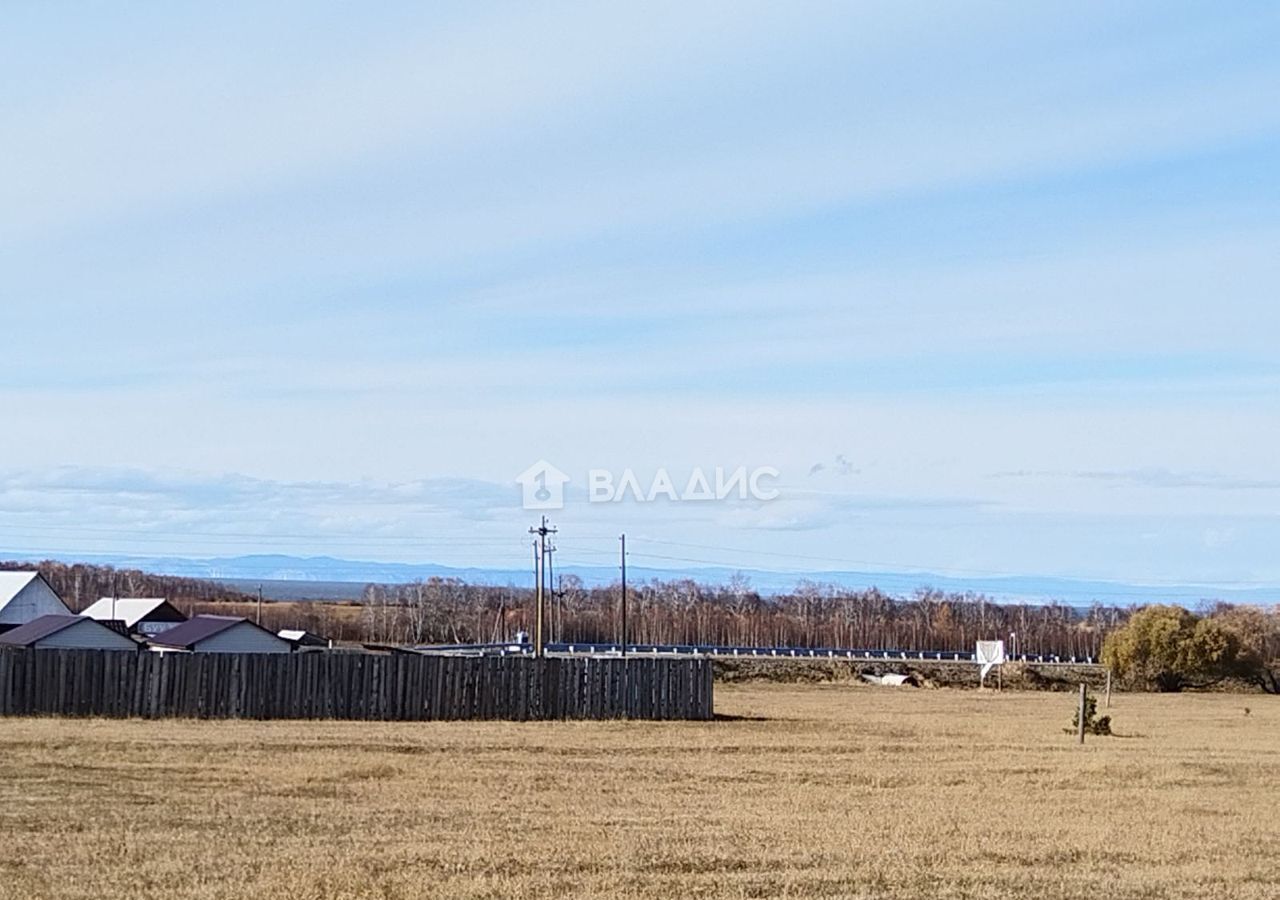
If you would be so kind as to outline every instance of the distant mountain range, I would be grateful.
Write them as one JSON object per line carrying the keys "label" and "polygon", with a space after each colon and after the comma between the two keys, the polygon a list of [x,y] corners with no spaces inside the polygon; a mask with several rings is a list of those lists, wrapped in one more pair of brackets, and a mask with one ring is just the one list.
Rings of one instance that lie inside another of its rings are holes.
{"label": "distant mountain range", "polygon": [[[996,601],[1061,602],[1078,607],[1096,602],[1118,605],[1163,601],[1191,605],[1208,600],[1263,604],[1280,603],[1280,587],[1223,587],[1200,585],[1159,586],[1048,577],[1020,576],[985,578],[960,578],[923,572],[789,571],[719,567],[689,568],[649,568],[628,566],[628,579],[633,585],[653,579],[688,579],[707,584],[724,584],[737,573],[747,577],[755,590],[768,594],[791,590],[802,578],[852,589],[877,588],[894,596],[909,596],[922,587],[953,593],[983,594]],[[401,583],[434,577],[456,578],[473,583],[531,585],[532,571],[421,564],[347,560],[321,556],[254,555],[216,558],[150,557],[79,554],[63,558],[67,562],[81,561],[162,574],[221,581],[250,592],[262,585],[264,596],[275,599],[356,599],[367,583]],[[609,585],[619,579],[616,567],[567,567],[556,573],[577,575],[589,586]],[[31,560],[30,554],[0,552],[0,559]]]}

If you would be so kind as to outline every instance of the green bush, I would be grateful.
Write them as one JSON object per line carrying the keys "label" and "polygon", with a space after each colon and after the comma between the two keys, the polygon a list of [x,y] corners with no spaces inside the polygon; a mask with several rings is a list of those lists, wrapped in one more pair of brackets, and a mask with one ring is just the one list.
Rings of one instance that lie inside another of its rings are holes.
{"label": "green bush", "polygon": [[[1085,696],[1085,732],[1088,734],[1104,736],[1112,734],[1111,727],[1111,719],[1109,715],[1097,717],[1097,699],[1093,696]],[[1072,715],[1072,726],[1069,733],[1078,733],[1079,725],[1079,709]]]}

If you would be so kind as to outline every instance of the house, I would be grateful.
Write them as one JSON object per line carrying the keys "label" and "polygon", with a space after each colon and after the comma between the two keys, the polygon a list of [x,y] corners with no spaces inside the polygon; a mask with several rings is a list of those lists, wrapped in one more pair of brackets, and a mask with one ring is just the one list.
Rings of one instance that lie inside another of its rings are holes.
{"label": "house", "polygon": [[0,634],[44,615],[72,615],[71,611],[38,571],[1,571],[0,576]]}
{"label": "house", "polygon": [[307,631],[294,629],[285,629],[278,632],[278,636],[287,641],[297,649],[326,649],[331,647],[332,641]]}
{"label": "house", "polygon": [[88,607],[83,614],[99,621],[122,621],[129,631],[151,637],[186,621],[187,617],[164,598],[123,598],[103,597]]}
{"label": "house", "polygon": [[242,617],[207,615],[199,615],[151,637],[149,641],[152,649],[161,652],[239,653],[291,653],[292,644]]}
{"label": "house", "polygon": [[0,635],[0,646],[23,647],[31,649],[79,649],[137,651],[140,647],[134,640],[89,617],[72,615],[51,614],[41,616]]}

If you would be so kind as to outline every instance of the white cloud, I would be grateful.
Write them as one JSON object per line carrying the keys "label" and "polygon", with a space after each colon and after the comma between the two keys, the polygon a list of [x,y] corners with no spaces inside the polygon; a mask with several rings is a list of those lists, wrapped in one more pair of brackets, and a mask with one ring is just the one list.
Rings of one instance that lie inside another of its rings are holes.
{"label": "white cloud", "polygon": [[[998,554],[1056,571],[1111,566],[1240,565],[1260,530],[1233,520],[1272,514],[1279,378],[1275,190],[1274,16],[1247,11],[1160,11],[1097,4],[1086,13],[1004,5],[728,5],[462,7],[436,18],[381,11],[341,29],[347,11],[199,13],[147,11],[0,34],[5,181],[0,187],[0,298],[10,339],[0,365],[9,434],[0,468],[40,470],[6,479],[3,498],[32,526],[215,530],[226,520],[245,533],[412,538],[453,528],[486,539],[507,532],[506,481],[539,455],[577,468],[769,464],[830,495],[796,494],[774,507],[634,513],[708,544],[720,531],[825,546],[865,545],[871,557],[1005,569]],[[1217,518],[1239,537],[1227,551],[1196,557]],[[62,57],[40,52],[41,41],[79,36]],[[612,532],[628,523],[597,511],[585,517]],[[989,479],[1001,470],[1039,473],[1023,479]]]}

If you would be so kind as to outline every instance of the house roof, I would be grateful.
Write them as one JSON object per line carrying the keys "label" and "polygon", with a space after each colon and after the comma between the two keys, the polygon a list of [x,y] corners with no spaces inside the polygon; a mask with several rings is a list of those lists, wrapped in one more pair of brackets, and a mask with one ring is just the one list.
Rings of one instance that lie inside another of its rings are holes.
{"label": "house roof", "polygon": [[43,615],[0,635],[0,643],[21,646],[30,646],[85,619],[83,616],[67,615]]}
{"label": "house roof", "polygon": [[189,648],[232,627],[242,623],[253,625],[244,617],[208,615],[198,615],[151,638],[151,643],[156,645],[180,648]]}
{"label": "house roof", "polygon": [[166,598],[119,598],[103,597],[86,608],[83,614],[92,618],[103,621],[112,619],[124,621],[131,628],[161,607],[167,604]]}
{"label": "house roof", "polygon": [[278,631],[277,636],[292,643],[307,646],[323,646],[329,644],[328,640],[320,636],[304,630],[296,629],[286,629]]}
{"label": "house roof", "polygon": [[35,579],[41,576],[35,571],[0,571],[0,607],[4,606]]}

